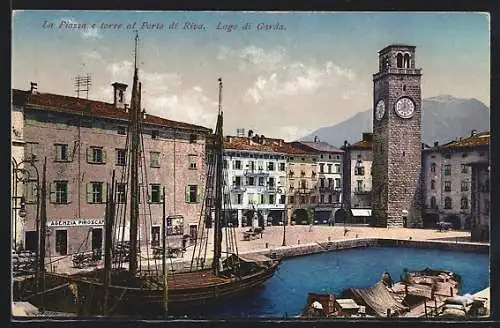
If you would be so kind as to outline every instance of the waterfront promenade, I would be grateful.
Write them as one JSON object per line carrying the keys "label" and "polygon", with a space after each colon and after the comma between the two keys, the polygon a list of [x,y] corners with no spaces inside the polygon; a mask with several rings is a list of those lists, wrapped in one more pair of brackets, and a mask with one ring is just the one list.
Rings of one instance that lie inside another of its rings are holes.
{"label": "waterfront promenade", "polygon": [[[370,227],[366,226],[345,226],[341,225],[333,226],[305,226],[298,225],[294,226],[286,226],[285,230],[286,248],[291,248],[298,247],[309,244],[332,241],[332,242],[358,239],[377,238],[407,240],[422,241],[431,241],[468,242],[470,238],[470,232],[466,231],[456,231],[440,232],[434,229],[381,228]],[[262,232],[262,238],[258,238],[248,241],[243,241],[243,232],[250,228],[235,228],[238,250],[240,254],[273,250],[282,248],[283,240],[283,226],[269,226]],[[63,273],[72,274],[83,270],[72,268],[71,256],[65,257],[55,257],[51,259],[46,259],[47,263],[47,270]],[[191,260],[194,247],[190,245],[181,257],[168,260],[173,263],[188,262]],[[210,259],[213,248],[213,230],[209,230],[208,235],[208,242],[207,259]],[[149,252],[143,251],[141,255],[143,267],[146,267],[147,256],[152,254],[151,249]],[[160,265],[161,260],[151,261],[150,259],[150,263],[156,262],[156,266]],[[223,250],[225,247],[225,232],[223,232]],[[82,269],[87,271],[95,268]],[[97,266],[102,267],[102,262]]]}

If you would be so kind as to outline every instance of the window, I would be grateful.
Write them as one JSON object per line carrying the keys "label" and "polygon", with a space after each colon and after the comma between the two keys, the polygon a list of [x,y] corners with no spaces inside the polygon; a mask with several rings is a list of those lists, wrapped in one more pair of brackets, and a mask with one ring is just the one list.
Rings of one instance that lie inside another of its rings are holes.
{"label": "window", "polygon": [[320,173],[324,173],[324,163],[320,163]]}
{"label": "window", "polygon": [[242,194],[236,194],[236,204],[242,204]]}
{"label": "window", "polygon": [[444,191],[447,192],[451,192],[451,182],[449,181],[445,181],[444,184]]}
{"label": "window", "polygon": [[300,185],[302,189],[306,189],[307,188],[307,184],[306,180],[301,180]]}
{"label": "window", "polygon": [[274,171],[275,169],[274,162],[269,162],[268,165],[268,170],[270,171]]}
{"label": "window", "polygon": [[24,157],[25,159],[29,159],[33,158],[35,160],[39,159],[38,158],[38,153],[39,143],[27,142],[25,144],[25,152]]}
{"label": "window", "polygon": [[469,189],[469,181],[462,181],[461,184],[461,190],[462,192],[470,190]]}
{"label": "window", "polygon": [[106,161],[106,153],[103,149],[102,147],[89,147],[87,150],[87,161],[88,163],[97,164],[104,164]]}
{"label": "window", "polygon": [[285,204],[285,198],[286,200],[285,196],[286,197],[285,195],[281,195],[280,198],[280,204]]}
{"label": "window", "polygon": [[235,160],[233,164],[233,168],[237,170],[240,170],[241,168],[241,161],[239,160]]}
{"label": "window", "polygon": [[197,168],[197,155],[188,155],[189,169],[193,170]]}
{"label": "window", "polygon": [[258,170],[261,170],[261,172],[264,168],[263,162],[262,161],[258,161]]}
{"label": "window", "polygon": [[124,100],[124,92],[123,90],[119,90],[118,93],[118,102],[122,103]]}
{"label": "window", "polygon": [[363,180],[357,180],[356,191],[363,191]]}
{"label": "window", "polygon": [[151,138],[154,139],[158,139],[159,135],[159,131],[157,130],[153,130],[151,134]]}
{"label": "window", "polygon": [[328,202],[331,203],[332,203],[332,196],[330,193],[328,196]]}
{"label": "window", "polygon": [[[404,68],[410,68],[410,56],[409,54],[405,54],[404,57]],[[406,85],[405,88],[406,90]]]}
{"label": "window", "polygon": [[29,180],[31,181],[27,181],[24,185],[24,193],[25,199],[27,203],[36,203],[37,201],[38,190],[37,187],[37,182],[35,181]]}
{"label": "window", "polygon": [[65,162],[69,160],[68,151],[68,145],[66,144],[55,144],[56,154],[56,158],[55,160],[59,162]]}
{"label": "window", "polygon": [[159,168],[160,166],[160,154],[159,152],[155,152],[151,151],[150,154],[150,167],[155,168]]}
{"label": "window", "polygon": [[336,189],[341,188],[341,180],[340,178],[336,178],[335,181],[335,187]]}
{"label": "window", "polygon": [[444,175],[446,176],[450,176],[451,174],[451,165],[444,165]]}
{"label": "window", "polygon": [[431,172],[434,173],[436,172],[436,165],[437,164],[433,163],[431,165]]}
{"label": "window", "polygon": [[284,170],[285,172],[285,164],[286,163],[283,162],[279,163],[279,170],[283,172]]}
{"label": "window", "polygon": [[248,177],[247,180],[247,185],[251,186],[255,186],[255,178],[253,177]]}
{"label": "window", "polygon": [[295,203],[295,199],[294,196],[289,196],[289,200],[288,203],[290,204],[294,204]]}
{"label": "window", "polygon": [[159,246],[160,244],[160,239],[161,231],[160,226],[152,226],[151,229],[151,246]]}
{"label": "window", "polygon": [[328,165],[328,173],[332,173],[332,164],[328,164],[327,167]]}
{"label": "window", "polygon": [[126,153],[125,149],[116,149],[115,152],[116,158],[116,162],[114,163],[118,166],[125,166],[126,164]]}
{"label": "window", "polygon": [[436,197],[434,196],[433,195],[430,199],[430,207],[433,208],[437,208]]}
{"label": "window", "polygon": [[306,174],[304,170],[301,171],[301,176],[304,177],[305,177]]}
{"label": "window", "polygon": [[150,184],[149,187],[149,193],[148,191],[149,197],[149,202],[152,203],[160,203],[162,202],[161,191],[161,185],[159,184]]}
{"label": "window", "polygon": [[445,199],[445,203],[444,208],[447,209],[451,209],[452,207],[452,201],[451,197],[446,197]]}
{"label": "window", "polygon": [[365,169],[361,160],[358,160],[355,167],[355,175],[364,175],[365,173]]}
{"label": "window", "polygon": [[403,55],[400,53],[398,53],[396,57],[397,61],[397,68],[403,68]]}
{"label": "window", "polygon": [[320,203],[325,203],[325,199],[323,194],[321,194],[320,197]]}
{"label": "window", "polygon": [[304,196],[300,196],[300,204],[307,204],[306,197]]}
{"label": "window", "polygon": [[259,176],[258,181],[259,186],[263,186],[265,185],[265,181],[264,177],[260,177]]}
{"label": "window", "polygon": [[251,170],[252,172],[255,168],[255,162],[253,161],[249,161],[247,165],[247,168]]}
{"label": "window", "polygon": [[310,196],[310,204],[315,204],[316,202],[316,196]]}
{"label": "window", "polygon": [[66,255],[67,253],[67,230],[56,230],[55,237],[56,241],[55,250],[59,255]]}
{"label": "window", "polygon": [[320,178],[320,187],[323,188],[324,188],[324,184],[325,180],[324,178]]}
{"label": "window", "polygon": [[274,177],[270,177],[268,181],[268,186],[271,187],[275,187],[275,179]]}
{"label": "window", "polygon": [[333,188],[334,186],[334,180],[332,178],[328,178],[328,188]]}
{"label": "window", "polygon": [[464,173],[468,173],[468,166],[464,164],[462,164],[462,167],[461,172]]}
{"label": "window", "polygon": [[261,194],[259,198],[259,200],[258,204],[265,204],[265,199],[264,194]]}
{"label": "window", "polygon": [[119,203],[125,203],[126,201],[126,184],[124,183],[117,183],[116,186],[116,202]]}
{"label": "window", "polygon": [[275,203],[275,195],[273,194],[269,194],[269,204],[274,205]]}
{"label": "window", "polygon": [[461,207],[459,208],[464,209],[468,209],[468,198],[466,197],[462,197],[461,200]]}
{"label": "window", "polygon": [[198,201],[198,186],[196,185],[188,185],[186,188],[186,202],[189,203],[197,203]]}
{"label": "window", "polygon": [[118,126],[117,129],[117,133],[120,135],[126,135],[127,131],[127,128],[124,126]]}
{"label": "window", "polygon": [[55,182],[51,184],[51,195],[50,195],[52,204],[53,203],[60,204],[66,204],[70,202],[69,197],[69,190],[68,181],[55,181]]}
{"label": "window", "polygon": [[190,137],[190,141],[191,145],[192,143],[196,143],[197,139],[197,135],[195,134],[191,134]]}
{"label": "window", "polygon": [[237,187],[241,186],[241,177],[239,176],[237,176],[233,178],[233,185]]}
{"label": "window", "polygon": [[223,169],[228,169],[228,161],[224,159],[223,162]]}
{"label": "window", "polygon": [[105,184],[102,182],[91,182],[87,184],[87,199],[88,203],[93,204],[98,204],[105,203]]}
{"label": "window", "polygon": [[335,173],[341,173],[340,168],[340,164],[335,164]]}
{"label": "window", "polygon": [[431,190],[434,190],[435,188],[435,180],[431,180],[431,187],[430,185]]}

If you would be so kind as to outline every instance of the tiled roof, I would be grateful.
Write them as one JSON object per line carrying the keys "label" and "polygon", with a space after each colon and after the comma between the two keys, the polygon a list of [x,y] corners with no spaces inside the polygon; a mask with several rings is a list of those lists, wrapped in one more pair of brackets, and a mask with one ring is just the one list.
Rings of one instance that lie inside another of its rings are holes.
{"label": "tiled roof", "polygon": [[371,150],[373,146],[373,141],[370,141],[362,140],[350,145],[348,148],[351,149],[364,149]]}
{"label": "tiled roof", "polygon": [[453,141],[445,145],[441,146],[441,148],[447,148],[445,149],[454,148],[461,148],[481,146],[488,146],[490,143],[490,131],[485,131],[487,132],[483,132],[475,133],[473,136],[459,140]]}
{"label": "tiled roof", "polygon": [[287,143],[280,139],[270,138],[265,138],[264,143],[262,144],[254,141],[247,137],[243,137],[227,136],[224,141],[224,148],[227,149],[241,150],[252,151],[271,152],[291,154],[311,154],[311,152],[300,148],[295,146],[291,143]]}
{"label": "tiled roof", "polygon": [[[121,119],[129,119],[129,114],[124,109],[116,108],[113,104],[104,102],[48,93],[38,93],[32,94],[28,91],[13,89],[12,101],[14,105],[28,105],[35,108],[48,111],[60,111],[74,113],[83,113],[89,115]],[[201,131],[207,133],[212,130],[205,127],[182,122],[174,121],[162,118],[157,116],[146,114],[145,122],[147,123],[160,125],[168,127]]]}
{"label": "tiled roof", "polygon": [[309,141],[302,141],[299,143],[301,143],[309,147],[321,152],[338,153],[343,153],[343,151],[325,142],[317,141],[319,142]]}

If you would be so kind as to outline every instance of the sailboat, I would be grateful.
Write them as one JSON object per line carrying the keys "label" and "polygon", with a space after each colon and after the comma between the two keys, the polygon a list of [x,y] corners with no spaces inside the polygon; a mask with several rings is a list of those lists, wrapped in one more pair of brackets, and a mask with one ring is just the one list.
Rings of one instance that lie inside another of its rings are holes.
{"label": "sailboat", "polygon": [[[146,202],[139,201],[142,186],[147,186],[147,182],[141,179],[141,162],[143,158],[141,98],[141,83],[139,82],[137,62],[137,34],[136,36],[136,51],[127,145],[129,156],[128,166],[122,178],[130,187],[130,192],[124,193],[131,198],[124,203],[129,205],[128,212],[121,206],[123,202],[116,202],[116,194],[113,190],[116,184],[114,171],[110,186],[105,215],[105,225],[104,268],[87,273],[68,275],[45,272],[45,277],[67,281],[72,289],[72,299],[62,311],[78,313],[83,316],[104,315],[148,316],[159,317],[169,314],[182,314],[184,309],[191,309],[252,290],[272,277],[279,265],[279,260],[260,255],[256,256],[242,256],[238,254],[235,228],[229,224],[230,200],[224,196],[224,189],[229,186],[225,177],[223,165],[223,138],[222,79],[218,78],[219,88],[219,101],[217,122],[215,132],[209,140],[210,146],[204,201],[199,220],[200,233],[196,237],[189,269],[180,273],[167,268],[167,251],[170,238],[166,235],[167,227],[164,202],[161,271],[157,264],[150,266],[148,257],[146,265],[142,265],[140,246],[149,247],[148,242],[140,244],[138,231],[143,223],[148,230],[147,218],[141,223],[139,206],[148,206]],[[209,233],[213,229],[213,250],[208,245]],[[125,232],[127,226],[129,230],[129,240],[125,243]],[[45,295],[45,306],[50,303],[50,295]],[[226,245],[226,251],[222,246],[224,240]],[[211,262],[208,253],[212,253]]]}

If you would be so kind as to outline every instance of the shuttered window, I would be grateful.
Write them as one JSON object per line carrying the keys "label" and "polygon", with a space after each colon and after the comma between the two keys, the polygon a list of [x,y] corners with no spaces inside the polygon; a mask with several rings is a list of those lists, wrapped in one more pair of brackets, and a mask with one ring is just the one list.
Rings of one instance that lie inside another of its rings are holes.
{"label": "shuttered window", "polygon": [[69,181],[54,181],[54,182],[50,184],[50,199],[51,203],[60,204],[65,204],[70,203],[70,188],[68,182]]}
{"label": "shuttered window", "polygon": [[106,202],[106,184],[102,182],[89,182],[87,185],[87,202],[91,204],[101,204]]}
{"label": "shuttered window", "polygon": [[102,164],[106,163],[106,151],[101,147],[89,147],[87,150],[87,162],[93,164]]}
{"label": "shuttered window", "polygon": [[187,185],[185,191],[186,195],[185,195],[187,204],[188,203],[198,203],[200,198],[201,198],[200,191],[197,185]]}

